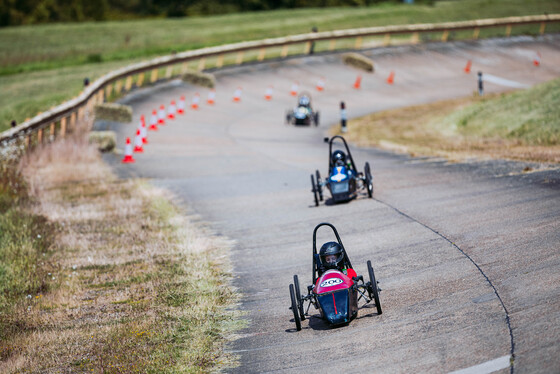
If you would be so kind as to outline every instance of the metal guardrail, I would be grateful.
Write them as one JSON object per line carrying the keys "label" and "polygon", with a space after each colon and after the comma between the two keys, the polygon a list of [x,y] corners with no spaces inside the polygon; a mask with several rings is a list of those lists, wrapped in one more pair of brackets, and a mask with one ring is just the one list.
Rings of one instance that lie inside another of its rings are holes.
{"label": "metal guardrail", "polygon": [[[0,134],[0,146],[22,138],[26,147],[43,143],[46,139],[51,140],[57,137],[64,137],[87,113],[91,113],[94,105],[103,102],[114,93],[120,94],[145,84],[146,74],[150,72],[149,83],[155,83],[160,75],[160,69],[165,68],[164,79],[170,79],[188,72],[188,62],[198,61],[198,71],[205,70],[207,58],[216,58],[214,67],[219,68],[223,67],[226,56],[235,56],[227,65],[240,65],[248,61],[262,61],[266,59],[302,55],[310,52],[315,42],[329,41],[326,51],[369,48],[364,46],[364,38],[384,36],[380,44],[389,47],[393,35],[411,34],[409,44],[420,43],[420,33],[441,33],[439,40],[448,41],[450,32],[465,30],[474,30],[470,39],[478,39],[481,28],[490,28],[505,27],[505,36],[510,36],[513,26],[540,24],[539,33],[543,34],[548,23],[560,22],[560,14],[516,17],[430,24],[401,25],[353,29],[303,34],[199,49],[157,58],[113,71],[98,79],[86,88],[79,96]],[[348,40],[343,46],[337,48],[336,43],[342,39]],[[245,58],[246,52],[253,52],[249,59]],[[278,49],[273,54],[267,51]],[[351,39],[355,40],[353,44],[348,44]],[[304,49],[295,47],[300,44]]]}

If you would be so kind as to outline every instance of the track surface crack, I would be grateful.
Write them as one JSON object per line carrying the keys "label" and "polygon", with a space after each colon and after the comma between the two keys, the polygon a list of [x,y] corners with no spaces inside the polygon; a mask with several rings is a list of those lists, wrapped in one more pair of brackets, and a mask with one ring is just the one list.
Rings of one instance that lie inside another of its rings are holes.
{"label": "track surface crack", "polygon": [[454,242],[444,235],[433,228],[403,212],[394,206],[384,201],[374,198],[372,199],[388,207],[404,217],[426,228],[449,243],[471,262],[482,275],[493,290],[501,305],[504,311],[506,323],[509,331],[510,339],[510,353],[511,357],[510,366],[510,374],[514,374],[514,358],[515,360],[514,350],[515,346],[513,333],[510,322],[510,317],[507,309],[498,291],[492,282],[479,265],[463,250]]}

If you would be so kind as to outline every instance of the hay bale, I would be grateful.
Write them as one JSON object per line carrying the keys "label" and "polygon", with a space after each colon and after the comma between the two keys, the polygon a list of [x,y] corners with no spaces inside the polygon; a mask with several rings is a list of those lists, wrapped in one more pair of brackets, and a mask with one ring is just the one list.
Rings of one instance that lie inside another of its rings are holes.
{"label": "hay bale", "polygon": [[182,79],[183,81],[191,84],[209,88],[215,88],[215,77],[211,74],[200,72],[188,72],[182,75]]}
{"label": "hay bale", "polygon": [[368,72],[374,72],[374,65],[372,60],[360,54],[356,53],[347,53],[343,55],[343,62],[348,65],[361,69]]}
{"label": "hay bale", "polygon": [[91,131],[88,138],[90,144],[96,144],[99,151],[104,152],[110,152],[114,150],[116,146],[116,133],[112,131]]}
{"label": "hay bale", "polygon": [[130,123],[132,120],[132,109],[130,106],[113,103],[104,103],[95,105],[94,110],[94,115],[97,120],[104,120],[123,123]]}

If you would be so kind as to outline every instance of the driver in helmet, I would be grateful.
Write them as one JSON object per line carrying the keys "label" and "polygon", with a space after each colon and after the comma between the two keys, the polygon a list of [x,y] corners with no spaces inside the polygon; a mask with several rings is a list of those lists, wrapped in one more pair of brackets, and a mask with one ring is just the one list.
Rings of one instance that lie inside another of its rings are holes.
{"label": "driver in helmet", "polygon": [[345,260],[345,254],[344,250],[340,244],[336,242],[327,242],[321,247],[319,255],[320,260],[319,273],[320,277],[325,271],[332,269],[338,270],[340,271],[352,279],[352,278],[357,276],[356,272],[351,268],[348,267]]}
{"label": "driver in helmet", "polygon": [[299,105],[302,106],[308,107],[310,103],[310,99],[307,96],[303,95],[305,96],[301,96],[299,100]]}
{"label": "driver in helmet", "polygon": [[347,168],[350,174],[353,173],[351,161],[349,160],[344,152],[340,150],[336,150],[332,153],[332,157],[331,155],[333,165],[336,167],[342,166]]}

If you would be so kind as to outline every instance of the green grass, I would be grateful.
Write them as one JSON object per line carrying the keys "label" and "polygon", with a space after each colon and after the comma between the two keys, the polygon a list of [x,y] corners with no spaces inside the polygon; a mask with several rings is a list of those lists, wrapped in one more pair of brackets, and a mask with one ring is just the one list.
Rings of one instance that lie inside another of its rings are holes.
{"label": "green grass", "polygon": [[560,12],[560,3],[553,0],[500,0],[464,0],[460,1],[439,1],[432,5],[410,5],[390,3],[367,7],[356,7],[286,10],[176,19],[134,20],[133,21],[42,25],[0,28],[0,74],[5,74],[95,62],[125,60],[133,58],[153,56],[178,51],[242,41],[310,32],[311,26],[317,26],[320,31],[399,24],[450,21]]}
{"label": "green grass", "polygon": [[560,78],[550,82],[544,83],[527,90],[520,91],[510,94],[503,94],[493,99],[480,101],[454,113],[434,123],[433,127],[442,128],[447,132],[454,132],[466,137],[516,139],[526,145],[542,145],[547,146],[560,145],[560,88]]}
{"label": "green grass", "polygon": [[[318,27],[318,31],[399,24],[451,21],[560,12],[560,3],[556,0],[464,0],[460,1],[437,1],[434,5],[387,3],[369,7],[356,7],[286,10],[176,19],[131,20],[119,22],[60,24],[0,28],[0,86],[4,88],[0,98],[0,131],[7,129],[11,120],[15,120],[19,123],[78,94],[82,88],[83,78],[88,77],[92,80],[110,71],[139,60],[165,54],[208,46],[309,32],[312,26]],[[520,30],[535,34],[539,26],[513,28],[514,33]],[[483,29],[480,36],[490,36]],[[547,31],[555,29],[548,26]]]}
{"label": "green grass", "polygon": [[48,274],[48,261],[55,228],[44,217],[33,214],[28,211],[28,200],[25,182],[18,170],[16,157],[12,155],[2,154],[0,160],[0,305],[0,341],[16,327],[6,321],[6,317],[12,312],[14,305],[21,303],[30,295],[34,298],[48,290],[50,284]]}
{"label": "green grass", "polygon": [[[483,97],[476,95],[415,106],[378,112],[349,122],[346,139],[362,146],[376,146],[414,155],[431,155],[447,157],[453,159],[463,159],[472,157],[510,159],[546,163],[560,163],[560,82],[560,78],[525,90],[499,94],[490,94]],[[332,129],[333,135],[339,129]]]}

